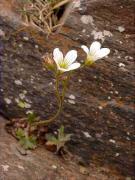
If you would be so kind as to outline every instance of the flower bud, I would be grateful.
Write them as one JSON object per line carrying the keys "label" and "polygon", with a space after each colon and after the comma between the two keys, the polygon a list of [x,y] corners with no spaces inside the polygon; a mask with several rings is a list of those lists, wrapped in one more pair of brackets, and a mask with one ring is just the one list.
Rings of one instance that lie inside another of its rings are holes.
{"label": "flower bud", "polygon": [[49,70],[53,70],[54,72],[56,65],[55,67],[55,63],[51,54],[47,53],[42,57],[43,61],[43,65]]}

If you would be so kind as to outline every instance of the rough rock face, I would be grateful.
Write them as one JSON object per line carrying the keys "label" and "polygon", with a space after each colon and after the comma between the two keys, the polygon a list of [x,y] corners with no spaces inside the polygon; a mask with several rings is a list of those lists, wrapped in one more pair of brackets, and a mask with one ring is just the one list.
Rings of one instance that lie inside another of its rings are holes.
{"label": "rough rock face", "polygon": [[[6,118],[21,117],[29,110],[33,110],[41,117],[47,118],[55,111],[57,106],[54,96],[54,80],[51,74],[43,69],[41,57],[45,52],[52,52],[54,47],[59,47],[65,52],[70,49],[77,49],[79,52],[80,60],[82,60],[85,56],[79,47],[83,44],[89,45],[94,39],[103,42],[103,45],[111,49],[111,54],[106,60],[102,60],[90,68],[78,71],[73,76],[69,87],[69,91],[66,96],[66,101],[63,113],[59,119],[57,125],[61,123],[65,125],[67,131],[74,134],[72,141],[69,145],[70,150],[74,153],[82,157],[87,163],[92,162],[107,166],[118,171],[121,174],[125,176],[133,176],[133,149],[135,145],[132,141],[134,140],[134,118],[135,114],[133,105],[134,91],[134,33],[135,29],[134,24],[134,11],[135,1],[125,0],[111,0],[109,1],[104,0],[100,1],[83,1],[82,5],[73,12],[67,21],[66,25],[60,34],[53,35],[48,38],[41,34],[30,28],[20,31],[13,26],[11,21],[4,20],[4,18],[0,18],[0,29],[6,34],[0,37],[0,89],[0,111]],[[23,110],[18,107],[17,101],[23,97],[27,104],[27,108]],[[72,93],[76,97],[73,104],[70,104],[69,97]]]}
{"label": "rough rock face", "polygon": [[20,148],[16,140],[4,130],[4,127],[5,123],[4,119],[0,117],[0,172],[0,180],[16,180],[20,179],[21,180],[88,180],[90,179],[97,180],[101,179],[105,180],[110,179],[121,179],[125,177],[119,175],[115,173],[117,172],[112,172],[106,167],[100,167],[99,165],[91,164],[89,167],[85,168],[74,162],[70,160],[65,160],[44,149],[43,147],[39,147],[35,150],[28,152],[27,155],[23,155],[23,151]]}

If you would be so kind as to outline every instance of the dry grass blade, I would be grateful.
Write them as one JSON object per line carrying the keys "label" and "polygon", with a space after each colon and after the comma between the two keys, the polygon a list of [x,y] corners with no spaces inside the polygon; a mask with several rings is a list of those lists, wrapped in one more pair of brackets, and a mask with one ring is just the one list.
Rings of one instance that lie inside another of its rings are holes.
{"label": "dry grass blade", "polygon": [[73,0],[65,0],[61,1],[61,2],[56,4],[53,8],[53,10],[59,8],[64,5],[72,1]]}
{"label": "dry grass blade", "polygon": [[[60,29],[60,28],[64,23],[67,18],[67,17],[71,11],[70,9],[69,11],[69,7],[71,7],[71,5],[69,6],[65,6],[72,3],[70,2],[73,2],[73,0],[61,0],[63,1],[58,0],[54,0],[50,1],[46,0],[35,0],[24,4],[23,9],[24,13],[22,13],[22,17],[23,17],[26,24],[30,24],[35,27],[39,30],[45,33],[49,34],[51,33],[58,28]],[[63,17],[63,18],[60,17],[64,16]],[[63,12],[64,11],[66,12]]]}

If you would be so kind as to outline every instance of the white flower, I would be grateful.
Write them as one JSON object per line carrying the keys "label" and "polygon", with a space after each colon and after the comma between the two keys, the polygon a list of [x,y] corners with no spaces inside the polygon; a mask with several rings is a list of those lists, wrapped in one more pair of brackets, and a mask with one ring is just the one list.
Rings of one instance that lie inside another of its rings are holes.
{"label": "white flower", "polygon": [[108,48],[101,48],[101,44],[98,42],[96,41],[92,43],[89,49],[87,46],[83,45],[80,47],[86,52],[87,56],[86,64],[91,64],[98,60],[99,59],[100,59],[106,56],[110,53],[110,49]]}
{"label": "white flower", "polygon": [[53,52],[53,58],[56,64],[59,71],[63,72],[70,71],[76,69],[80,67],[80,63],[75,62],[75,61],[77,57],[77,51],[73,50],[69,51],[64,58],[63,53],[58,49],[60,48],[55,48]]}

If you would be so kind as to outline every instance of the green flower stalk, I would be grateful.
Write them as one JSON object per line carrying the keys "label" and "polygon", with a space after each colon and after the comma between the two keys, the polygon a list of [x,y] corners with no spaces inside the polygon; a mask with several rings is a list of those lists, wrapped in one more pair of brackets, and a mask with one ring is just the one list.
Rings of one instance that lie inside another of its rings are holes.
{"label": "green flower stalk", "polygon": [[[55,48],[53,52],[53,58],[54,62],[52,60],[50,57],[44,56],[43,59],[45,59],[45,65],[48,69],[53,71],[55,74],[56,82],[55,87],[56,91],[56,95],[58,104],[58,109],[55,115],[49,119],[48,120],[44,120],[39,122],[35,122],[34,125],[48,125],[53,122],[54,122],[61,112],[63,108],[63,104],[65,96],[65,95],[67,88],[70,77],[70,72],[68,71],[72,71],[80,67],[81,66],[80,63],[76,62],[75,63],[77,56],[77,51],[73,50],[69,51],[66,55],[65,57],[64,57],[62,52],[58,49],[60,48]],[[60,83],[62,83],[62,91],[60,94],[60,91],[59,86],[60,88]],[[67,75],[65,76],[62,74],[65,72],[67,72]],[[55,65],[54,63],[55,62]]]}

